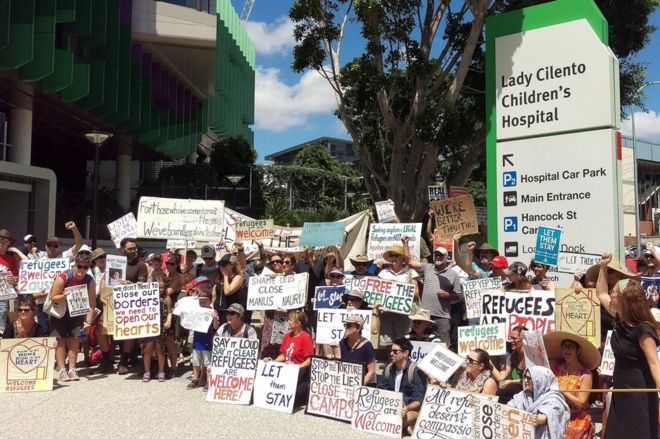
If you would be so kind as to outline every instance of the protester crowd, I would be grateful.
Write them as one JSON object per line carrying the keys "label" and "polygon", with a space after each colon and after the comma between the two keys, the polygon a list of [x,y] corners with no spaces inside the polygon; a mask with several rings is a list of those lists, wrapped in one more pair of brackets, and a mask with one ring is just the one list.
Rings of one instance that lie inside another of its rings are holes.
{"label": "protester crowd", "polygon": [[[3,338],[23,338],[49,335],[57,338],[56,377],[59,382],[79,380],[79,372],[137,374],[146,382],[180,376],[188,356],[194,373],[187,389],[208,389],[213,335],[260,340],[260,358],[266,361],[299,364],[296,404],[306,405],[309,388],[311,358],[316,355],[365,365],[364,385],[403,393],[403,430],[412,433],[429,383],[496,397],[500,402],[533,413],[537,438],[591,438],[595,432],[589,408],[607,406],[605,438],[633,438],[656,437],[658,428],[658,395],[652,392],[613,393],[611,401],[589,390],[610,387],[617,389],[660,389],[660,365],[656,351],[660,331],[657,288],[643,285],[640,274],[626,271],[616,257],[604,252],[600,263],[575,276],[574,288],[595,288],[601,306],[602,342],[608,330],[613,330],[611,343],[616,362],[612,379],[598,375],[602,351],[584,338],[565,332],[551,332],[543,338],[551,368],[527,364],[521,347],[527,327],[513,327],[508,336],[508,355],[498,358],[481,349],[470,350],[462,366],[446,383],[424,373],[411,358],[414,341],[441,343],[457,352],[457,328],[478,323],[467,319],[462,283],[469,279],[501,278],[504,291],[554,290],[557,286],[548,278],[549,266],[536,262],[509,261],[490,245],[469,242],[461,248],[460,236],[455,237],[453,259],[444,246],[435,247],[426,259],[413,257],[406,235],[376,260],[363,255],[351,256],[345,265],[340,248],[306,249],[294,253],[266,248],[260,241],[255,252],[247,255],[241,243],[233,243],[221,254],[206,244],[199,255],[195,250],[164,249],[162,253],[144,254],[136,239],[125,238],[117,252],[127,258],[124,284],[154,282],[159,286],[160,334],[145,339],[116,342],[102,321],[112,303],[107,296],[110,279],[106,279],[106,250],[88,248],[73,222],[66,225],[73,234],[74,246],[64,251],[60,238],[50,237],[41,251],[36,237],[27,234],[20,249],[10,230],[0,230],[0,272],[11,285],[18,282],[20,260],[66,257],[72,262],[55,280],[50,290],[18,297],[12,307],[8,301],[0,301],[0,332]],[[349,315],[343,323],[344,333],[337,345],[314,344],[317,314],[314,308],[314,289],[318,286],[342,286],[347,275],[357,279],[368,276],[414,285],[414,306],[408,316],[387,311],[378,302],[369,304],[360,290],[345,289],[341,309],[368,310],[371,314],[371,338],[362,336],[365,319],[359,315]],[[247,304],[249,278],[256,276],[289,276],[298,273],[308,273],[308,304],[296,310],[275,309],[252,313]],[[207,332],[187,331],[175,314],[178,300],[196,296],[200,307],[211,309],[213,320]],[[65,288],[85,284],[92,307],[87,314],[72,316],[67,308],[59,318],[47,311],[66,301]],[[652,245],[636,264],[644,277],[659,277],[660,255]],[[287,329],[278,343],[273,343],[273,332],[285,319]],[[78,352],[85,353],[85,367],[78,368]],[[344,272],[344,266],[354,267],[354,272]]]}

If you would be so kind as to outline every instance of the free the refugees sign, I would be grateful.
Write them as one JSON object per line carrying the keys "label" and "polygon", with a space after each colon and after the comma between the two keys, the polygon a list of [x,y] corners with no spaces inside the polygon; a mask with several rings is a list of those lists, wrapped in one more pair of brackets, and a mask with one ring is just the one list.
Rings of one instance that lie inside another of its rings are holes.
{"label": "free the refugees sign", "polygon": [[137,222],[132,212],[129,213],[112,222],[107,225],[111,238],[115,244],[116,248],[120,248],[121,241],[125,238],[137,238]]}
{"label": "free the refugees sign", "polygon": [[344,280],[344,285],[348,291],[359,291],[364,292],[364,300],[372,308],[376,303],[380,303],[382,310],[393,312],[398,314],[411,315],[415,286],[411,284],[393,281],[371,276],[360,278],[346,276]]}
{"label": "free the refugees sign", "polygon": [[67,258],[56,258],[52,259],[21,260],[18,280],[18,290],[19,294],[30,294],[44,291],[49,292],[54,281],[59,274],[65,271],[69,268],[69,262]]}
{"label": "free the refugees sign", "polygon": [[408,224],[394,223],[376,223],[370,225],[367,252],[368,257],[375,259],[382,258],[384,252],[394,245],[401,245],[401,239],[404,234],[409,238],[410,253],[413,259],[418,260],[420,256],[420,244],[422,227],[422,223],[412,223]]}
{"label": "free the refugees sign", "polygon": [[508,334],[505,330],[505,323],[498,323],[494,324],[469,326],[458,327],[458,354],[463,356],[475,349],[482,349],[488,352],[491,356],[506,355],[506,339]]}
{"label": "free the refugees sign", "polygon": [[426,391],[412,437],[416,439],[422,439],[438,437],[444,439],[462,439],[472,437],[473,419],[473,405],[472,400],[473,396],[468,393],[456,391],[452,389],[445,389],[438,386],[428,385]]}
{"label": "free the refugees sign", "polygon": [[159,290],[159,284],[155,282],[147,283],[121,285],[112,287],[113,291],[113,306],[115,318],[113,336],[115,340],[137,339],[158,336],[161,331],[161,324]]}
{"label": "free the refugees sign", "polygon": [[214,241],[222,240],[224,227],[224,201],[214,200],[200,200],[147,197],[141,197],[138,205],[137,230],[138,237],[154,239],[172,239]]}
{"label": "free the refugees sign", "polygon": [[449,379],[454,373],[464,362],[464,358],[458,355],[445,347],[439,344],[418,363],[419,368],[422,370],[428,375],[442,382],[448,382]]}
{"label": "free the refugees sign", "polygon": [[275,229],[274,228],[273,219],[251,220],[243,219],[234,226],[235,236],[235,240],[240,242],[257,240],[258,241],[273,238]]}
{"label": "free the refugees sign", "polygon": [[338,309],[322,309],[318,311],[317,317],[316,340],[316,344],[338,344],[344,336],[345,329],[343,325],[345,320],[351,315],[360,315],[363,319],[365,323],[361,331],[361,335],[367,339],[371,338],[371,320],[372,310]]}
{"label": "free the refugees sign", "polygon": [[304,222],[299,245],[303,247],[339,246],[343,244],[344,240],[346,224],[343,222]]}
{"label": "free the refugees sign", "polygon": [[507,335],[514,326],[525,326],[531,331],[540,330],[544,335],[554,330],[555,324],[555,291],[533,290],[529,293],[499,292],[501,291],[482,292],[482,309],[481,324],[506,323],[506,331]]}
{"label": "free the refugees sign", "polygon": [[315,289],[315,298],[313,306],[313,310],[326,309],[337,309],[343,302],[342,298],[346,290],[344,286],[317,286]]}
{"label": "free the refugees sign", "polygon": [[487,278],[471,280],[467,280],[462,282],[467,317],[468,319],[481,317],[481,313],[482,291],[497,290],[501,289],[502,280],[498,277],[491,278]]}
{"label": "free the refugees sign", "polygon": [[308,273],[300,273],[287,276],[252,276],[249,280],[247,306],[247,310],[271,310],[281,308],[287,310],[296,309],[305,306],[307,297],[307,291]]}
{"label": "free the refugees sign", "polygon": [[51,391],[53,387],[53,379],[55,371],[55,358],[56,338],[42,337],[35,338],[21,338],[9,339],[5,338],[0,341],[0,393],[11,393],[28,392]]}
{"label": "free the refugees sign", "polygon": [[353,402],[354,390],[362,385],[364,373],[364,365],[351,363],[346,361],[312,357],[311,361],[309,398],[305,413],[327,417],[343,421],[350,422],[353,414]]}
{"label": "free the refugees sign", "polygon": [[290,414],[293,412],[299,370],[299,366],[294,364],[289,364],[271,361],[267,362],[259,360],[257,366],[257,370],[254,388],[254,406],[258,407],[282,412]]}
{"label": "free the refugees sign", "polygon": [[207,396],[207,402],[219,402],[223,403],[249,405],[254,385],[259,345],[259,339],[254,339],[231,337],[223,337],[214,335],[210,370],[211,374]]}
{"label": "free the refugees sign", "polygon": [[403,404],[402,393],[367,387],[356,387],[354,391],[353,415],[351,423],[351,427],[356,430],[394,438],[400,438],[402,433],[402,417],[401,413]]}
{"label": "free the refugees sign", "polygon": [[435,214],[436,224],[436,234],[441,238],[450,238],[457,234],[467,235],[479,233],[476,212],[473,200],[470,195],[461,196],[432,202],[431,207]]}

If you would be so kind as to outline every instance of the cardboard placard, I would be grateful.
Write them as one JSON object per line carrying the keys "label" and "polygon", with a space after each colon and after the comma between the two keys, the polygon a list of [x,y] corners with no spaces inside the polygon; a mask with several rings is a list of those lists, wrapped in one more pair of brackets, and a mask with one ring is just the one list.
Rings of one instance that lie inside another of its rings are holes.
{"label": "cardboard placard", "polygon": [[210,326],[213,321],[213,315],[214,309],[198,306],[197,308],[188,310],[181,313],[180,318],[181,318],[180,323],[183,328],[198,332],[206,333],[209,329]]}
{"label": "cardboard placard", "polygon": [[526,326],[530,331],[541,330],[544,335],[554,330],[555,324],[555,291],[533,290],[529,293],[502,292],[492,290],[482,293],[482,313],[480,324],[507,323],[506,331],[507,335],[514,326]]}
{"label": "cardboard placard", "polygon": [[242,220],[235,225],[234,224],[235,241],[242,242],[246,241],[250,242],[255,240],[260,241],[273,238],[275,230],[273,220],[271,219],[265,219],[261,220]]}
{"label": "cardboard placard", "polygon": [[10,284],[9,278],[12,276],[10,272],[0,272],[0,301],[6,301],[14,299],[17,297],[17,292],[11,282]]}
{"label": "cardboard placard", "polygon": [[89,295],[88,297],[87,285],[83,284],[65,288],[64,293],[66,296],[68,312],[71,317],[81,316],[87,314],[90,310]]}
{"label": "cardboard placard", "polygon": [[498,277],[491,278],[479,279],[463,281],[462,283],[467,317],[468,319],[481,317],[481,301],[482,291],[497,290],[501,290],[502,280]]}
{"label": "cardboard placard", "polygon": [[371,338],[371,320],[372,310],[322,309],[318,310],[316,334],[316,343],[321,344],[338,344],[344,335],[345,331],[343,324],[347,317],[351,315],[359,315],[363,318],[365,323],[361,331],[361,335],[367,339]]}
{"label": "cardboard placard", "polygon": [[116,248],[120,248],[121,241],[125,238],[137,238],[137,222],[132,212],[131,212],[108,224],[107,227],[110,233],[111,240],[116,244]]}
{"label": "cardboard placard", "polygon": [[426,391],[412,437],[416,439],[423,439],[437,437],[444,439],[462,439],[472,437],[473,419],[473,397],[470,393],[462,392],[451,389],[444,389],[438,386],[428,385]]}
{"label": "cardboard placard", "polygon": [[273,410],[290,414],[293,412],[299,369],[299,365],[274,362],[275,361],[266,362],[259,360],[257,366],[257,371],[254,386],[254,406],[266,409]]}
{"label": "cardboard placard", "polygon": [[466,355],[471,351],[478,348],[487,351],[491,356],[506,355],[506,345],[507,333],[505,330],[505,323],[498,323],[494,324],[458,327],[458,354],[462,356]]}
{"label": "cardboard placard", "polygon": [[429,203],[436,201],[443,200],[448,198],[447,188],[445,183],[443,182],[439,185],[428,186],[428,193]]}
{"label": "cardboard placard", "polygon": [[103,310],[101,320],[101,325],[104,330],[106,334],[112,334],[114,331],[114,311],[112,307],[113,305],[113,289],[109,287],[104,287],[100,291],[101,300],[103,304]]}
{"label": "cardboard placard", "polygon": [[137,233],[139,238],[162,239],[171,239],[217,241],[223,239],[224,221],[224,201],[216,200],[199,200],[150,197],[141,197],[139,201],[137,221]]}
{"label": "cardboard placard", "polygon": [[442,382],[448,382],[449,379],[454,373],[464,362],[464,358],[451,351],[444,346],[438,345],[421,360],[418,364],[419,368],[425,372],[428,375]]}
{"label": "cardboard placard", "polygon": [[522,331],[522,347],[525,358],[525,364],[529,366],[533,365],[547,367],[549,370],[550,366],[543,339],[543,334],[539,330],[535,331]]}
{"label": "cardboard placard", "polygon": [[56,277],[61,273],[65,271],[69,268],[69,260],[66,258],[56,258],[52,259],[21,260],[18,280],[18,294],[30,294],[44,291],[49,292]]}
{"label": "cardboard placard", "polygon": [[3,338],[0,342],[0,393],[12,393],[49,391],[53,390],[53,381],[55,370],[55,350],[57,342],[55,337],[41,337],[39,338],[19,338],[11,339]]}
{"label": "cardboard placard", "polygon": [[113,307],[115,318],[113,336],[115,340],[137,339],[158,336],[161,331],[161,324],[159,290],[159,284],[155,282],[147,283],[121,285],[112,287],[113,291]]}
{"label": "cardboard placard", "polygon": [[436,229],[435,233],[441,238],[452,238],[455,234],[468,235],[478,233],[478,225],[475,207],[471,196],[467,195],[433,202],[431,206],[435,214],[436,224]]}
{"label": "cardboard placard", "polygon": [[607,334],[601,361],[599,369],[599,375],[612,376],[614,368],[615,363],[615,359],[611,345],[612,330],[608,330]]}
{"label": "cardboard placard", "polygon": [[343,302],[342,298],[346,291],[345,286],[317,286],[315,289],[315,298],[313,306],[313,310],[326,309],[337,309]]}
{"label": "cardboard placard", "polygon": [[300,308],[306,306],[307,294],[308,273],[301,273],[287,276],[252,276],[249,280],[247,306],[247,310],[269,310],[281,308],[287,310]]}
{"label": "cardboard placard", "polygon": [[362,385],[365,367],[361,364],[356,364],[340,360],[331,360],[312,356],[311,362],[309,395],[305,413],[351,422],[353,411],[353,403],[354,389]]}
{"label": "cardboard placard", "polygon": [[446,344],[439,342],[427,342],[409,340],[414,348],[410,354],[410,360],[416,363],[418,363],[425,358],[427,354],[433,350],[437,345],[440,345],[446,347]]}
{"label": "cardboard placard", "polygon": [[270,344],[282,344],[283,336],[289,331],[288,320],[288,314],[286,313],[275,312],[271,333]]}
{"label": "cardboard placard", "polygon": [[535,437],[535,432],[534,415],[484,398],[473,398],[473,426],[471,438],[479,439],[505,438],[510,439],[527,439]]}
{"label": "cardboard placard", "polygon": [[107,285],[111,287],[122,284],[122,281],[126,281],[127,260],[127,256],[117,255],[106,255],[106,264],[105,277]]}
{"label": "cardboard placard", "polygon": [[231,337],[223,337],[215,335],[213,341],[212,353],[210,370],[211,374],[206,401],[213,402],[247,405],[250,403],[255,380],[259,347],[259,339],[254,339]]}
{"label": "cardboard placard", "polygon": [[348,291],[360,291],[364,293],[364,300],[371,308],[379,301],[383,310],[405,315],[411,315],[415,287],[411,284],[382,279],[377,277],[369,276],[358,279],[352,276],[345,276],[344,281],[344,285]]}
{"label": "cardboard placard", "polygon": [[402,393],[361,386],[354,389],[353,416],[351,422],[351,427],[356,430],[376,434],[382,436],[396,438],[400,438],[402,434],[402,417],[401,413],[403,406]]}
{"label": "cardboard placard", "polygon": [[560,247],[561,230],[559,229],[544,227],[538,227],[534,261],[551,266],[557,266]]}
{"label": "cardboard placard", "polygon": [[408,246],[409,245],[411,257],[419,261],[421,248],[420,244],[422,228],[422,223],[411,223],[407,224],[397,223],[376,223],[370,225],[367,252],[369,258],[377,259],[382,258],[384,252],[394,245],[401,245],[401,239],[404,234],[409,238]]}
{"label": "cardboard placard", "polygon": [[390,223],[396,221],[395,204],[393,201],[388,199],[384,201],[375,202],[375,206],[378,220],[381,223]]}
{"label": "cardboard placard", "polygon": [[569,332],[580,336],[586,339],[597,348],[600,348],[601,336],[600,311],[601,313],[600,303],[595,289],[557,289],[555,292],[556,295],[555,310],[555,330]]}
{"label": "cardboard placard", "polygon": [[312,247],[335,246],[341,246],[344,242],[346,224],[342,222],[304,222],[299,244],[300,247]]}

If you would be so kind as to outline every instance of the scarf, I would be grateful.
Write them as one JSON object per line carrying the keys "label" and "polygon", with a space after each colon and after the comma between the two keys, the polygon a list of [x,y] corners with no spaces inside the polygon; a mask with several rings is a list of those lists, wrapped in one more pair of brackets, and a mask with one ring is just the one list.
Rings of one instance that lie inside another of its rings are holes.
{"label": "scarf", "polygon": [[473,380],[469,377],[466,370],[464,370],[455,386],[456,389],[471,392],[479,393],[483,390],[486,380],[491,377],[491,370],[484,370]]}

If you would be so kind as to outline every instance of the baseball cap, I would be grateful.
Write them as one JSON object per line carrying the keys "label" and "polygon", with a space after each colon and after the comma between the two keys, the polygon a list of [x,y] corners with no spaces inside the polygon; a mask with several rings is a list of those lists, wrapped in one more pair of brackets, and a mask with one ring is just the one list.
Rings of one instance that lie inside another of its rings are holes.
{"label": "baseball cap", "polygon": [[192,287],[194,288],[202,284],[210,282],[209,281],[209,279],[205,276],[197,276],[192,282]]}
{"label": "baseball cap", "polygon": [[46,244],[51,243],[58,244],[56,245],[61,245],[61,242],[59,238],[54,236],[47,239]]}
{"label": "baseball cap", "polygon": [[344,276],[343,270],[342,270],[338,268],[335,268],[330,271],[329,275],[337,275]]}
{"label": "baseball cap", "polygon": [[492,259],[491,263],[493,267],[500,268],[507,268],[509,265],[508,260],[503,256],[497,256]]}
{"label": "baseball cap", "polygon": [[438,247],[434,249],[434,253],[440,253],[446,255],[448,255],[448,250],[444,247]]}
{"label": "baseball cap", "polygon": [[208,245],[204,245],[201,250],[201,257],[202,259],[211,258],[215,258],[216,254],[215,250],[212,246]]}
{"label": "baseball cap", "polygon": [[85,252],[92,253],[92,248],[85,244],[82,244],[78,251],[78,253]]}
{"label": "baseball cap", "polygon": [[229,312],[233,312],[237,313],[242,316],[245,314],[245,310],[243,306],[242,305],[238,303],[234,303],[228,307],[226,311],[229,313]]}
{"label": "baseball cap", "polygon": [[364,320],[361,315],[355,314],[351,314],[353,315],[350,315],[345,319],[344,324],[352,323],[355,324],[359,325],[360,329],[364,327]]}
{"label": "baseball cap", "polygon": [[24,243],[37,243],[37,239],[36,238],[34,235],[28,234],[29,235],[25,235],[24,239]]}
{"label": "baseball cap", "polygon": [[237,260],[236,256],[229,253],[225,253],[220,260],[220,266],[225,266],[231,263],[232,264],[236,264]]}

